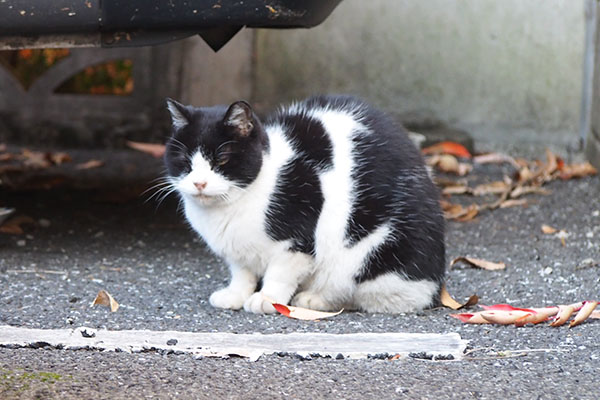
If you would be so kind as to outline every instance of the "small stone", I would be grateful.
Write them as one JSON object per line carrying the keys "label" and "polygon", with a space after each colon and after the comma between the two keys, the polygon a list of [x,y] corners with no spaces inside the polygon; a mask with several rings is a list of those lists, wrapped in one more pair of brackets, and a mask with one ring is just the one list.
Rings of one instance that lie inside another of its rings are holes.
{"label": "small stone", "polygon": [[16,242],[17,246],[22,247],[26,246],[26,241],[24,240],[19,240]]}
{"label": "small stone", "polygon": [[335,357],[336,360],[343,360],[345,358],[343,354],[342,353],[338,353]]}
{"label": "small stone", "polygon": [[176,339],[169,339],[166,344],[170,346],[173,346],[177,344],[178,342],[178,340]]}
{"label": "small stone", "polygon": [[95,330],[91,328],[84,327],[80,329],[80,334],[81,332],[82,337],[87,338],[92,338],[96,336],[96,332]]}
{"label": "small stone", "polygon": [[46,228],[50,227],[51,225],[51,224],[50,220],[41,218],[43,219],[39,219],[39,221],[38,222],[41,227]]}

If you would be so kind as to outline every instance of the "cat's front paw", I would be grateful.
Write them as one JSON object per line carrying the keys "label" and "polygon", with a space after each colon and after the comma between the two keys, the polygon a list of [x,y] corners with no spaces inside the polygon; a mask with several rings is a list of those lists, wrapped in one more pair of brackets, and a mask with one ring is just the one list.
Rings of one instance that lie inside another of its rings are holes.
{"label": "cat's front paw", "polygon": [[245,298],[241,293],[232,290],[228,288],[224,288],[215,292],[213,292],[209,298],[209,302],[213,307],[227,309],[237,310],[241,309],[244,304]]}
{"label": "cat's front paw", "polygon": [[248,312],[259,314],[272,314],[276,312],[276,311],[271,302],[265,298],[261,292],[256,292],[248,298],[244,303],[244,310]]}
{"label": "cat's front paw", "polygon": [[331,305],[327,302],[319,295],[313,292],[308,291],[304,291],[297,294],[292,301],[292,305],[299,307],[315,310],[326,311],[331,311]]}

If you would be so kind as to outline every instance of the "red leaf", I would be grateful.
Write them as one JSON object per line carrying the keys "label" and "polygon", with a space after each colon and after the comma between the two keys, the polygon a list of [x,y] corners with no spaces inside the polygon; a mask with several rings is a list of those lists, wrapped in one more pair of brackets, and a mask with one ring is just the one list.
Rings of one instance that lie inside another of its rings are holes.
{"label": "red leaf", "polygon": [[462,321],[462,322],[466,322],[474,316],[474,314],[470,313],[462,313],[458,314],[450,314],[450,316],[458,319]]}
{"label": "red leaf", "polygon": [[493,310],[508,311],[522,311],[529,312],[534,314],[538,312],[537,311],[532,309],[514,307],[508,304],[498,304],[490,306],[480,305],[484,310],[495,311]]}
{"label": "red leaf", "polygon": [[290,309],[285,305],[277,303],[272,303],[273,307],[280,313],[285,316],[290,316]]}
{"label": "red leaf", "polygon": [[421,150],[423,154],[450,154],[459,157],[466,158],[470,158],[472,157],[469,151],[462,145],[458,143],[447,141],[441,142],[425,148]]}

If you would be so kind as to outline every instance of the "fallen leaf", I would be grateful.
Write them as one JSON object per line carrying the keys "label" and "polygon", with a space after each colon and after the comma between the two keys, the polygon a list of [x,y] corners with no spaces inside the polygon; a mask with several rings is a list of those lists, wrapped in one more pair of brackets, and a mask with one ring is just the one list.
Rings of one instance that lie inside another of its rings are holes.
{"label": "fallen leaf", "polygon": [[569,327],[571,328],[580,324],[590,316],[593,312],[598,304],[598,301],[585,301],[582,307],[579,311],[575,317],[570,323]]}
{"label": "fallen leaf", "polygon": [[466,212],[462,215],[459,216],[455,218],[454,219],[459,222],[466,222],[471,220],[477,216],[479,212],[479,208],[476,204],[472,204],[465,209]]}
{"label": "fallen leaf", "polygon": [[596,168],[592,166],[589,162],[585,162],[580,164],[576,164],[564,165],[561,169],[559,177],[564,180],[575,178],[580,178],[592,175],[596,175],[598,172]]}
{"label": "fallen leaf", "polygon": [[31,224],[35,224],[34,219],[28,216],[22,215],[18,215],[10,218],[0,226],[0,232],[10,234],[19,235],[24,234],[24,231],[22,225]]}
{"label": "fallen leaf", "polygon": [[480,164],[487,164],[492,163],[496,164],[509,163],[518,170],[521,166],[514,158],[508,155],[500,153],[496,153],[492,152],[492,153],[483,154],[479,155],[473,157],[473,162]]}
{"label": "fallen leaf", "polygon": [[88,161],[83,163],[77,164],[74,169],[81,170],[85,170],[92,169],[100,167],[104,165],[104,162],[100,160],[94,159],[92,159]]}
{"label": "fallen leaf", "polygon": [[50,152],[49,157],[52,163],[56,165],[60,165],[64,163],[72,161],[72,159],[69,154],[62,152],[57,152],[55,153],[51,153]]}
{"label": "fallen leaf", "polygon": [[599,303],[596,301],[586,301],[567,305],[539,308],[519,308],[511,306],[507,304],[498,304],[490,306],[481,306],[485,311],[466,314],[452,314],[451,316],[460,320],[465,323],[475,324],[490,323],[506,325],[513,324],[519,328],[528,324],[537,324],[551,319],[549,326],[556,327],[564,325],[575,311],[579,311],[575,318],[570,322],[570,327],[576,326],[589,318],[600,318],[600,313],[594,310]]}
{"label": "fallen leaf", "polygon": [[557,314],[555,318],[550,324],[550,326],[555,327],[561,326],[567,322],[567,321],[575,311],[575,307],[573,305],[570,305],[566,306],[559,306],[559,309]]}
{"label": "fallen leaf", "polygon": [[541,227],[541,229],[542,233],[547,234],[553,234],[559,231],[555,228],[545,224],[544,223]]}
{"label": "fallen leaf", "polygon": [[458,302],[451,296],[447,290],[445,285],[443,285],[440,294],[440,302],[444,307],[450,308],[454,310],[458,310],[467,307],[477,304],[479,299],[477,295],[471,295],[467,301],[462,304]]}
{"label": "fallen leaf", "polygon": [[447,186],[442,189],[442,194],[445,195],[454,195],[471,193],[472,189],[465,185],[450,185],[452,186]]}
{"label": "fallen leaf", "polygon": [[456,220],[460,222],[464,222],[472,219],[479,213],[478,206],[474,204],[470,205],[466,208],[459,204],[452,203],[442,200],[440,203],[446,219]]}
{"label": "fallen leaf", "polygon": [[456,157],[450,154],[442,154],[440,155],[434,155],[427,159],[427,165],[433,166],[437,168],[441,171],[447,173],[452,173],[461,176],[468,174],[472,170],[472,166],[469,164],[459,162]]}
{"label": "fallen leaf", "polygon": [[25,166],[35,169],[44,169],[50,167],[52,163],[49,158],[49,154],[48,153],[33,151],[27,149],[23,149],[20,157],[24,160]]}
{"label": "fallen leaf", "polygon": [[131,148],[151,155],[154,157],[159,158],[163,156],[166,150],[166,146],[161,144],[149,143],[138,142],[132,141],[126,141],[126,145]]}
{"label": "fallen leaf", "polygon": [[111,311],[112,312],[116,312],[118,310],[119,306],[117,302],[108,292],[104,290],[100,290],[92,304],[92,306],[99,305],[110,307]]}
{"label": "fallen leaf", "polygon": [[338,315],[343,312],[343,309],[339,311],[335,312],[326,312],[308,309],[300,307],[291,306],[278,303],[268,299],[268,300],[279,313],[287,317],[296,319],[305,320],[318,320],[327,318],[332,317]]}
{"label": "fallen leaf", "polygon": [[506,264],[502,262],[498,263],[492,262],[486,260],[470,257],[458,257],[451,261],[450,267],[454,266],[457,262],[464,262],[472,266],[487,270],[502,270],[506,268]]}
{"label": "fallen leaf", "polygon": [[512,324],[524,317],[534,315],[531,312],[518,310],[512,311],[487,311],[481,312],[481,317],[490,323],[504,325]]}
{"label": "fallen leaf", "polygon": [[422,153],[426,155],[437,154],[447,154],[452,155],[457,157],[468,158],[472,157],[469,151],[462,145],[458,143],[448,141],[444,141],[422,149]]}
{"label": "fallen leaf", "polygon": [[499,208],[506,208],[520,206],[526,206],[528,203],[526,199],[509,199],[511,200],[506,200],[500,203]]}
{"label": "fallen leaf", "polygon": [[542,187],[532,186],[516,186],[510,193],[510,197],[514,199],[524,195],[531,194],[540,194],[547,195],[551,193],[549,190],[541,188]]}
{"label": "fallen leaf", "polygon": [[485,184],[481,184],[475,187],[472,191],[473,195],[478,196],[482,196],[492,194],[501,194],[506,192],[510,190],[510,185],[503,181],[496,181],[489,183]]}

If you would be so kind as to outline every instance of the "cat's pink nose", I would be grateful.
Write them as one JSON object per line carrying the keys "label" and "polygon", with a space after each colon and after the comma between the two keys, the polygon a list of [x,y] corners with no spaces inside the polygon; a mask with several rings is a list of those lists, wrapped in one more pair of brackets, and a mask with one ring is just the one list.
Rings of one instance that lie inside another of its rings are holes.
{"label": "cat's pink nose", "polygon": [[194,186],[200,191],[204,190],[207,185],[207,183],[205,182],[193,182]]}

